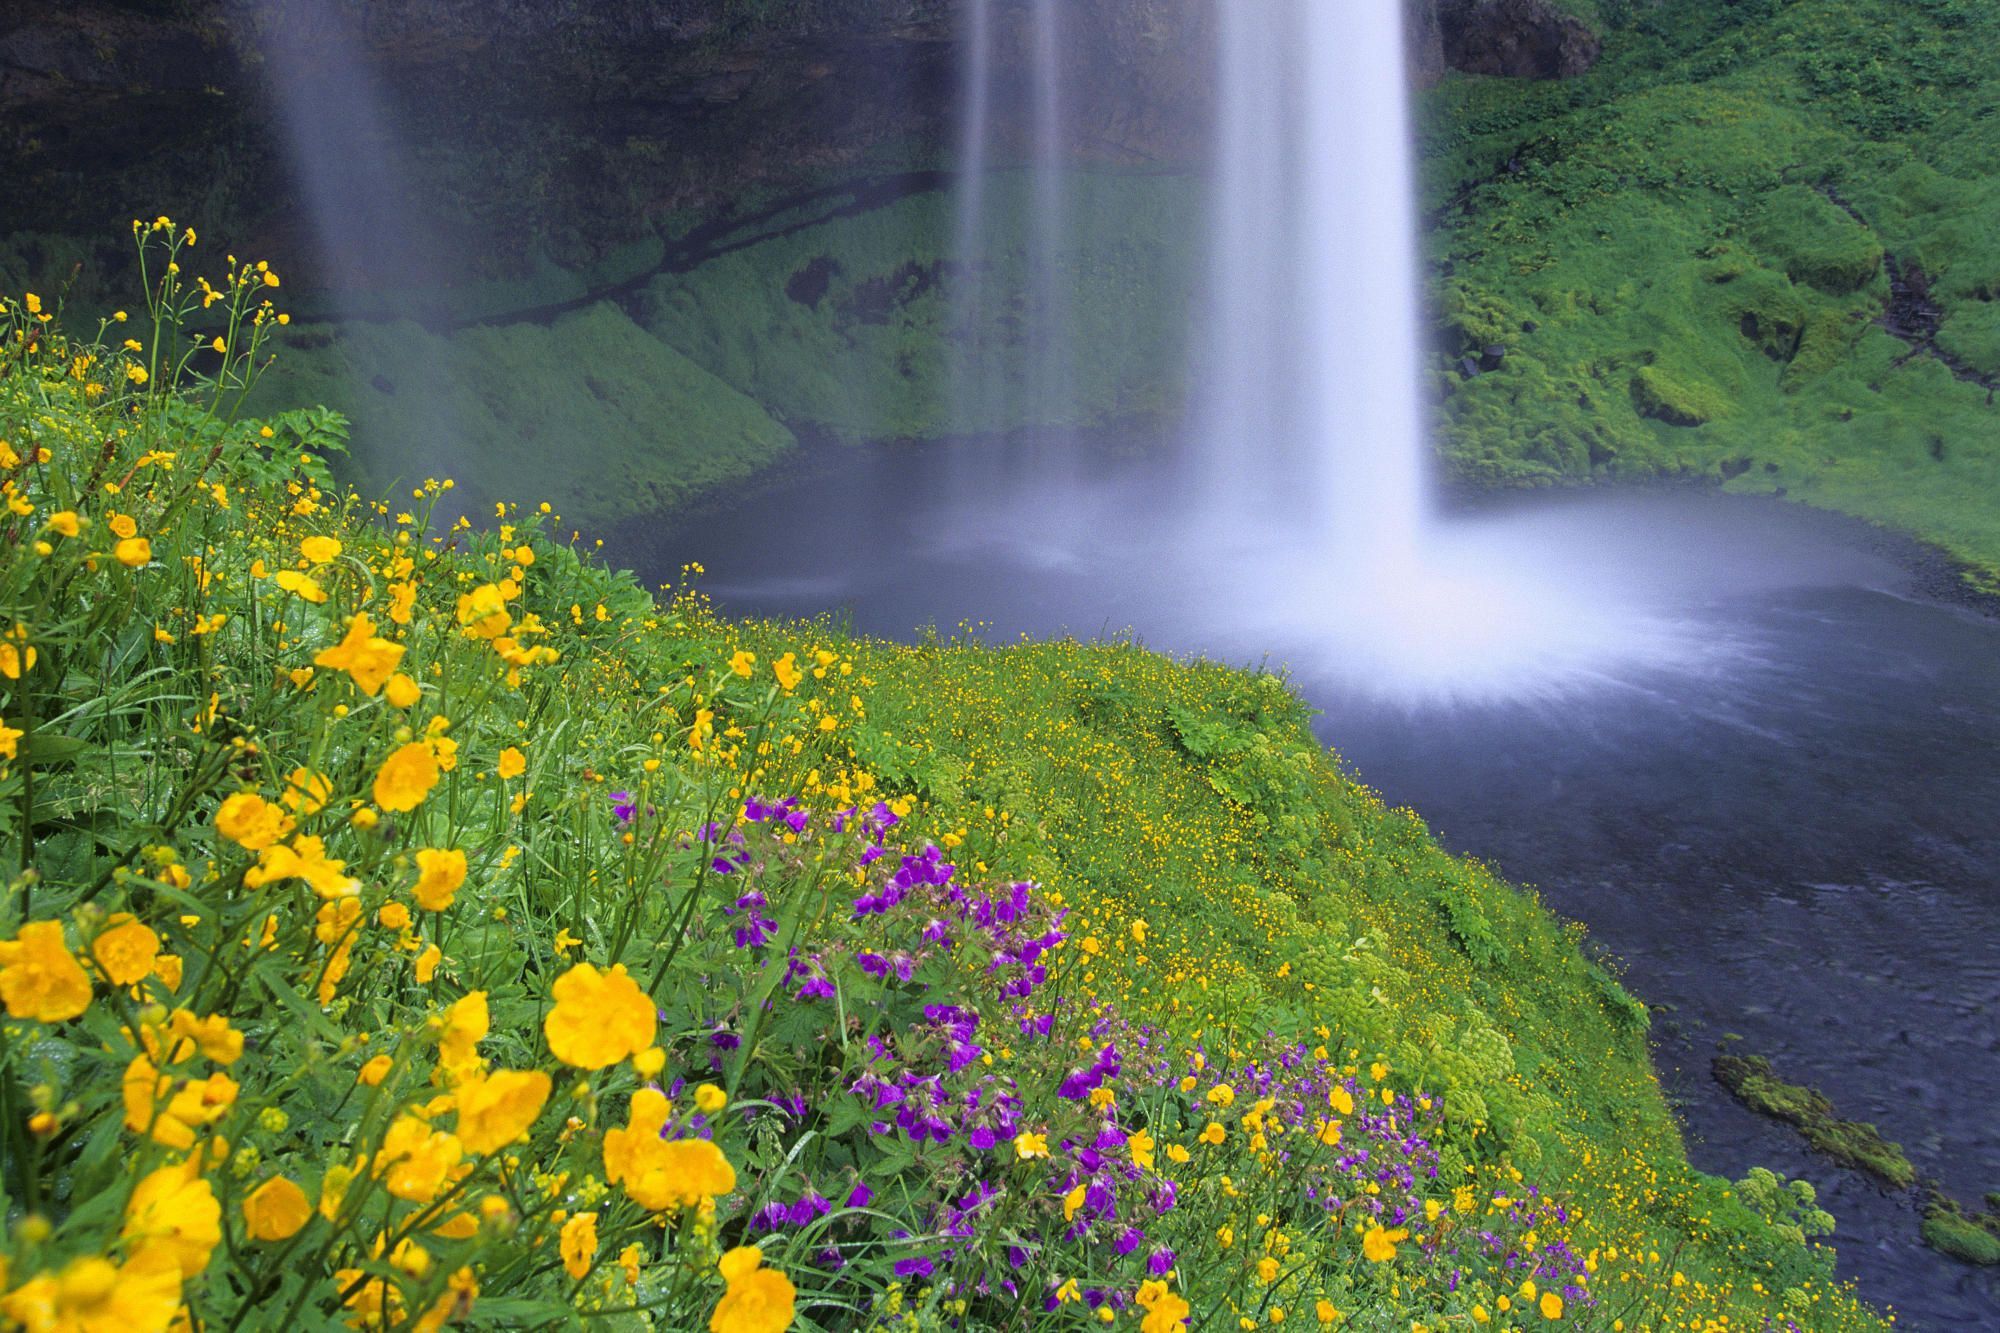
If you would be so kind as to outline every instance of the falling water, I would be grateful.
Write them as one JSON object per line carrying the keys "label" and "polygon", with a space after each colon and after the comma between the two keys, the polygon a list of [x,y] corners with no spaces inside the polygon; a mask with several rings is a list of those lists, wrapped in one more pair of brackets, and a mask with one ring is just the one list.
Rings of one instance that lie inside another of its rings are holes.
{"label": "falling water", "polygon": [[1428,505],[1418,381],[1416,230],[1400,4],[1278,0],[1247,0],[1221,6],[1221,66],[1214,217],[1212,325],[1204,371],[1198,454],[1207,500],[1236,519],[1279,514],[1296,530],[1309,531],[1353,571],[1403,568],[1418,550]]}
{"label": "falling water", "polygon": [[1027,7],[1001,0],[967,0],[962,15],[953,254],[956,347],[952,426],[963,432],[1066,421],[1072,405],[1069,372],[1070,295],[1062,257],[1074,239],[1069,234],[1061,0],[1033,0]]}
{"label": "falling water", "polygon": [[1371,690],[1423,694],[1516,693],[1598,676],[1620,663],[1693,661],[1709,655],[1643,586],[1610,595],[1579,583],[1578,572],[1615,564],[1615,545],[1596,533],[1562,534],[1530,522],[1448,520],[1433,514],[1421,382],[1416,206],[1403,11],[1398,0],[1232,0],[1222,3],[1206,348],[1197,370],[1192,456],[1186,487],[1201,550],[1230,553],[1231,591],[1218,612],[1282,635]]}
{"label": "falling water", "polygon": [[[439,291],[444,245],[412,205],[418,176],[410,164],[402,127],[352,17],[358,8],[333,0],[263,0],[255,27],[255,54],[266,63],[266,89],[289,148],[292,179],[314,234],[316,266],[331,317],[340,320],[384,315],[427,320],[441,313],[427,304]],[[404,441],[406,478],[450,475],[457,463],[457,422],[448,409],[456,391],[443,367],[410,365],[394,368],[398,387],[428,418],[418,436]]]}

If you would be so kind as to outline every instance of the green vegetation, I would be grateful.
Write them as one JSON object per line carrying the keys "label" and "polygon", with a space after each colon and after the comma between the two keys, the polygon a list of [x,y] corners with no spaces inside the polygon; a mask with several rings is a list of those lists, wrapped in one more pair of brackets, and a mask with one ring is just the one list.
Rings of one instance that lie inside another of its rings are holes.
{"label": "green vegetation", "polygon": [[2000,11],[1972,0],[1712,0],[1671,6],[1605,2],[1604,61],[1585,78],[1555,85],[1454,77],[1428,98],[1424,144],[1429,204],[1442,220],[1432,240],[1447,354],[1505,345],[1503,368],[1471,379],[1439,370],[1444,452],[1458,477],[1480,485],[1530,485],[1595,478],[1691,477],[1790,497],[1868,517],[1930,539],[1989,576],[2000,563],[2000,406],[2000,233],[1990,223],[1999,208]]}
{"label": "green vegetation", "polygon": [[1756,1112],[1790,1123],[1816,1149],[1844,1165],[1863,1170],[1896,1189],[1908,1189],[1916,1183],[1916,1171],[1899,1145],[1885,1140],[1876,1125],[1839,1119],[1830,1100],[1816,1089],[1780,1081],[1764,1057],[1723,1054],[1713,1060],[1713,1075],[1743,1104]]}
{"label": "green vegetation", "polygon": [[[354,453],[341,465],[345,479],[369,491],[452,473],[482,511],[503,496],[545,497],[583,527],[604,532],[629,519],[670,512],[705,491],[769,467],[805,429],[843,440],[938,437],[956,424],[969,433],[1171,416],[1182,405],[1187,307],[1199,226],[1185,176],[1082,174],[1068,182],[1068,242],[1057,249],[1067,310],[1042,309],[1027,264],[1030,184],[1022,174],[999,174],[990,181],[992,246],[971,266],[952,257],[953,196],[928,186],[842,214],[823,199],[760,219],[691,268],[639,279],[661,259],[655,246],[602,271],[600,287],[578,289],[576,275],[549,275],[512,291],[516,313],[436,332],[408,320],[294,325],[278,337],[282,355],[252,404],[261,411],[324,402],[351,418]],[[1035,364],[1036,329],[1065,320],[1078,353],[1054,367]],[[454,298],[480,315],[506,310],[507,290],[492,288]],[[631,289],[629,297],[569,303],[610,288]],[[994,294],[970,316],[974,289]],[[565,312],[537,318],[533,300]]]}
{"label": "green vegetation", "polygon": [[292,326],[283,337],[278,363],[260,384],[252,406],[262,411],[316,402],[336,405],[353,423],[352,481],[372,492],[406,488],[430,477],[463,476],[467,505],[484,513],[499,499],[524,496],[547,501],[596,530],[681,506],[705,488],[735,480],[768,465],[793,444],[793,435],[753,401],[638,327],[612,303],[601,302],[543,323],[521,322],[436,335],[411,322]]}
{"label": "green vegetation", "polygon": [[[787,421],[810,423],[843,438],[933,438],[954,427],[972,435],[1038,425],[1093,425],[1120,418],[1165,416],[1179,408],[1186,361],[1186,321],[1202,226],[1187,176],[1081,173],[1067,177],[1052,288],[1065,294],[1061,307],[1040,299],[1028,255],[1034,231],[1032,183],[1023,173],[999,173],[988,179],[987,242],[970,265],[952,254],[953,197],[930,189],[862,214],[773,236],[684,273],[660,277],[645,290],[638,318],[647,329]],[[1037,365],[1041,331],[1065,329],[1070,356],[1057,368]],[[1038,374],[1058,391],[1046,400],[1033,392]]]}
{"label": "green vegetation", "polygon": [[1933,1191],[1926,1205],[1922,1229],[1925,1242],[1941,1252],[1969,1263],[1987,1266],[2000,1265],[2000,1194],[1988,1194],[1986,1211],[1971,1213],[1940,1191]]}
{"label": "green vegetation", "polygon": [[1834,1282],[1810,1195],[1754,1176],[1737,1187],[1691,1170],[1647,1057],[1647,1012],[1532,897],[1445,853],[1412,814],[1388,809],[1313,741],[1304,704],[1278,678],[1107,643],[869,642],[829,624],[730,624],[686,592],[662,601],[550,536],[557,519],[508,509],[491,532],[431,522],[446,483],[378,507],[334,492],[318,459],[341,443],[337,416],[295,411],[261,425],[232,414],[272,323],[257,269],[221,283],[259,315],[183,334],[200,301],[164,279],[129,348],[66,340],[38,298],[0,301],[0,430],[7,472],[0,602],[0,858],[17,867],[0,921],[6,1313],[164,1330],[183,1302],[208,1327],[282,1307],[302,1326],[572,1325],[622,1311],[724,1332],[1017,1326],[1178,1330],[1191,1318],[1384,1329],[1480,1323],[1884,1327]]}

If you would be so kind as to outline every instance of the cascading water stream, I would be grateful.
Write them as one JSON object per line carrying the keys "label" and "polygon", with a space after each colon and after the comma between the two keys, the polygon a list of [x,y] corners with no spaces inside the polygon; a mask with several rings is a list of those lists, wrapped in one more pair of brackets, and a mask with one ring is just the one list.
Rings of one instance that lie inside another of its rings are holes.
{"label": "cascading water stream", "polygon": [[[313,230],[317,265],[329,315],[338,320],[391,314],[422,320],[440,313],[425,304],[440,282],[442,243],[413,207],[415,179],[398,119],[351,18],[354,9],[335,0],[261,0],[254,53],[268,65],[267,89],[290,152],[293,181]],[[449,475],[459,461],[457,422],[449,410],[457,391],[440,367],[400,367],[401,389],[425,416],[425,428],[403,442],[408,479]]]}
{"label": "cascading water stream", "polygon": [[1418,373],[1416,229],[1400,4],[1307,0],[1246,0],[1220,6],[1221,44],[1211,277],[1211,326],[1202,370],[1196,451],[1206,501],[1233,523],[1277,517],[1294,531],[1308,534],[1352,574],[1378,580],[1406,567],[1418,552],[1428,504]]}
{"label": "cascading water stream", "polygon": [[1070,242],[1062,19],[1059,0],[1033,0],[1025,6],[1005,0],[965,0],[961,25],[953,266],[954,328],[952,430],[978,432],[1062,422],[1070,415],[1070,293],[1061,258]]}
{"label": "cascading water stream", "polygon": [[1220,613],[1283,635],[1370,690],[1422,695],[1516,693],[1598,676],[1621,663],[1687,661],[1703,655],[1674,617],[1655,614],[1642,597],[1580,588],[1577,573],[1619,563],[1612,552],[1573,549],[1515,524],[1443,519],[1434,513],[1422,395],[1418,229],[1403,10],[1398,0],[1231,0],[1218,6],[1220,44],[1205,349],[1195,373],[1192,456],[1183,481],[1199,566],[1230,570]]}

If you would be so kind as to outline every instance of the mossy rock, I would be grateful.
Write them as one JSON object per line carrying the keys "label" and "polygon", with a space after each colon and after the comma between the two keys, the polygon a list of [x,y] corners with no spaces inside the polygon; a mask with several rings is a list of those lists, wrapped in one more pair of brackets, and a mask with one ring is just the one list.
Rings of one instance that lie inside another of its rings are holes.
{"label": "mossy rock", "polygon": [[1697,380],[1678,376],[1655,365],[1641,368],[1632,380],[1631,391],[1634,404],[1641,415],[1675,426],[1684,427],[1699,426],[1726,414],[1730,408],[1730,399],[1721,390]]}
{"label": "mossy rock", "polygon": [[1985,1266],[2000,1265],[2000,1211],[1969,1215],[1954,1200],[1935,1192],[1926,1209],[1922,1226],[1922,1238],[1931,1248],[1965,1262]]}
{"label": "mossy rock", "polygon": [[1874,1124],[1839,1119],[1831,1100],[1814,1088],[1789,1083],[1777,1078],[1769,1061],[1760,1056],[1724,1055],[1716,1057],[1711,1068],[1716,1079],[1749,1109],[1795,1126],[1811,1146],[1841,1163],[1860,1169],[1896,1188],[1909,1189],[1916,1181],[1916,1171],[1899,1145],[1885,1139]]}

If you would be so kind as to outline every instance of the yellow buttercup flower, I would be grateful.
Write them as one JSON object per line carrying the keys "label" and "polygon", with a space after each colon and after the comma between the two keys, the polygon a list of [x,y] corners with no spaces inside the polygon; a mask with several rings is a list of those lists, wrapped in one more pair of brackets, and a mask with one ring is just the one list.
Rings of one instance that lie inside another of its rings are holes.
{"label": "yellow buttercup flower", "polygon": [[794,690],[804,679],[803,673],[797,665],[795,655],[788,651],[773,664],[774,673],[781,687],[787,692]]}
{"label": "yellow buttercup flower", "polygon": [[282,570],[273,575],[273,580],[281,589],[292,593],[309,602],[317,604],[326,602],[327,595],[319,583],[309,576],[294,570]]}
{"label": "yellow buttercup flower", "polygon": [[0,1313],[26,1329],[76,1330],[80,1333],[166,1333],[181,1302],[182,1273],[170,1246],[161,1243],[139,1246],[122,1265],[94,1255],[73,1260],[58,1275],[40,1275],[0,1298]]}
{"label": "yellow buttercup flower", "polygon": [[322,564],[330,562],[338,557],[343,549],[342,543],[334,538],[321,535],[309,536],[301,541],[299,549],[302,557],[311,563]]}
{"label": "yellow buttercup flower", "polygon": [[1191,1306],[1184,1298],[1177,1294],[1169,1292],[1161,1295],[1148,1309],[1140,1325],[1141,1333],[1174,1333],[1187,1327],[1191,1313]]}
{"label": "yellow buttercup flower", "polygon": [[266,1242],[282,1241],[296,1234],[310,1218],[312,1209],[304,1193],[297,1184],[282,1176],[276,1176],[264,1182],[243,1199],[242,1206],[247,1232],[255,1240]]}
{"label": "yellow buttercup flower", "polygon": [[500,753],[496,766],[496,771],[501,778],[509,780],[519,777],[525,772],[527,765],[526,757],[520,749],[509,746]]}
{"label": "yellow buttercup flower", "polygon": [[741,678],[748,679],[753,675],[757,657],[755,653],[740,649],[731,656],[730,668],[733,673]]}
{"label": "yellow buttercup flower", "polygon": [[666,1140],[661,1137],[672,1108],[663,1093],[654,1088],[642,1088],[632,1095],[627,1127],[608,1130],[604,1136],[603,1156],[606,1181],[621,1186],[638,1205],[656,1213],[695,1205],[735,1190],[737,1173],[720,1150],[708,1139]]}
{"label": "yellow buttercup flower", "polygon": [[473,1077],[484,1070],[476,1047],[491,1030],[486,992],[473,990],[449,1006],[442,1022],[439,1056],[440,1066],[455,1078]]}
{"label": "yellow buttercup flower", "polygon": [[351,899],[360,889],[359,881],[345,873],[345,861],[327,856],[323,839],[315,836],[299,836],[289,845],[275,845],[260,851],[258,864],[244,873],[243,880],[246,887],[255,888],[292,878],[305,880],[320,897],[327,899]]}
{"label": "yellow buttercup flower", "polygon": [[551,991],[556,1002],[543,1024],[551,1052],[565,1064],[584,1069],[606,1068],[651,1047],[657,1020],[654,1005],[620,965],[603,974],[588,963],[580,963],[558,978]]}
{"label": "yellow buttercup flower", "polygon": [[268,802],[255,792],[239,792],[225,799],[217,811],[214,824],[220,834],[248,850],[261,851],[276,844],[290,833],[292,822],[279,807]]}
{"label": "yellow buttercup flower", "polygon": [[587,1276],[594,1264],[599,1242],[596,1225],[598,1214],[593,1211],[573,1215],[562,1225],[559,1241],[559,1251],[565,1271],[574,1279],[580,1281]]}
{"label": "yellow buttercup flower", "polygon": [[790,1327],[795,1313],[796,1288],[782,1272],[763,1267],[761,1248],[743,1245],[724,1254],[717,1265],[727,1283],[725,1294],[712,1314],[708,1326],[711,1333],[781,1333]]}
{"label": "yellow buttercup flower", "polygon": [[152,558],[152,551],[149,540],[140,536],[119,540],[114,547],[114,556],[123,565],[129,568],[139,568],[151,562]]}
{"label": "yellow buttercup flower", "polygon": [[506,633],[512,625],[512,617],[506,606],[506,594],[499,585],[485,584],[459,598],[456,613],[458,622],[469,637],[485,640],[493,640]]}
{"label": "yellow buttercup flower", "polygon": [[91,1001],[90,978],[66,947],[61,922],[45,921],[23,924],[15,940],[0,942],[0,997],[11,1017],[49,1023],[62,1022],[84,1013]]}
{"label": "yellow buttercup flower", "polygon": [[318,653],[314,659],[315,665],[333,670],[346,671],[366,696],[374,697],[394,672],[406,652],[404,647],[375,634],[373,621],[364,612],[353,617],[346,635],[341,642]]}
{"label": "yellow buttercup flower", "polygon": [[1372,1225],[1363,1236],[1363,1254],[1371,1262],[1380,1263],[1390,1261],[1396,1257],[1398,1243],[1408,1238],[1407,1229],[1399,1228],[1391,1230]]}
{"label": "yellow buttercup flower", "polygon": [[200,1156],[194,1156],[181,1163],[156,1169],[140,1180],[126,1206],[121,1235],[134,1245],[161,1244],[174,1258],[184,1279],[198,1275],[207,1265],[212,1250],[221,1242],[220,1207],[208,1182],[200,1176]]}
{"label": "yellow buttercup flower", "polygon": [[160,942],[156,933],[128,913],[117,913],[108,919],[106,928],[91,944],[91,956],[107,979],[118,986],[134,985],[150,976],[160,949]]}
{"label": "yellow buttercup flower", "polygon": [[499,1070],[489,1074],[475,1074],[460,1083],[455,1091],[458,1110],[457,1136],[469,1152],[482,1155],[493,1153],[513,1144],[525,1135],[545,1105],[553,1084],[545,1072]]}
{"label": "yellow buttercup flower", "polygon": [[[192,1043],[204,1058],[225,1065],[233,1064],[243,1054],[245,1039],[241,1032],[233,1028],[225,1015],[213,1014],[200,1019],[188,1010],[176,1008],[170,1016],[169,1031],[178,1042]],[[184,1058],[185,1045],[174,1052],[175,1060]]]}
{"label": "yellow buttercup flower", "polygon": [[394,1197],[419,1204],[430,1203],[444,1187],[452,1171],[464,1157],[463,1145],[455,1135],[432,1129],[424,1120],[405,1114],[391,1125],[376,1160],[376,1169],[384,1174],[384,1188]]}
{"label": "yellow buttercup flower", "polygon": [[416,808],[429,794],[439,780],[438,765],[431,745],[424,742],[409,742],[393,752],[379,771],[373,785],[373,799],[382,809],[394,812],[407,812]]}
{"label": "yellow buttercup flower", "polygon": [[456,890],[463,884],[467,874],[467,861],[464,851],[455,849],[423,849],[416,853],[420,876],[412,893],[422,909],[435,912],[447,910],[452,904]]}
{"label": "yellow buttercup flower", "polygon": [[[0,640],[0,675],[15,680],[20,679],[24,671],[32,669],[38,660],[38,650],[31,645],[17,647],[16,641]],[[12,640],[25,638],[25,630],[17,625],[11,636]]]}

